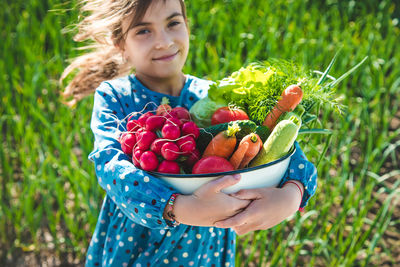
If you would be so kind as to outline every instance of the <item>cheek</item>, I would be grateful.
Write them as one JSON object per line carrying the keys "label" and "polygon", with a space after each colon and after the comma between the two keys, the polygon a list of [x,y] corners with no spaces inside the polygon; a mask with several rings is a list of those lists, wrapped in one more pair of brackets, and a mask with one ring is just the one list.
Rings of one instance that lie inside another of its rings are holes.
{"label": "cheek", "polygon": [[185,34],[184,32],[183,34],[179,36],[179,40],[182,45],[183,46],[184,46],[186,53],[189,49],[189,37],[188,33]]}
{"label": "cheek", "polygon": [[187,29],[188,28],[181,28],[180,30],[175,33],[175,38],[177,41],[178,39],[180,43],[185,45],[188,46],[189,42],[189,33]]}
{"label": "cheek", "polygon": [[126,52],[132,62],[133,63],[140,62],[147,53],[146,54],[146,49],[147,45],[145,44],[139,44],[141,45],[136,44],[135,45],[131,45],[127,47]]}

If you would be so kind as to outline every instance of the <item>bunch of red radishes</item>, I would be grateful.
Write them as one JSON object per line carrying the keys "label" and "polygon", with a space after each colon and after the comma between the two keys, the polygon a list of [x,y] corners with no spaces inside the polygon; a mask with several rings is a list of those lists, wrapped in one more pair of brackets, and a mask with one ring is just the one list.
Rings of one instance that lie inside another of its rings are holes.
{"label": "bunch of red radishes", "polygon": [[146,171],[156,171],[162,173],[169,173],[173,174],[186,173],[191,173],[191,169],[200,157],[200,153],[196,146],[196,140],[200,133],[199,129],[195,123],[190,120],[190,114],[188,110],[182,107],[171,108],[168,104],[163,104],[157,107],[156,113],[150,112],[142,114],[137,120],[129,118],[126,126],[127,130],[120,135],[119,140],[123,152],[131,157],[134,165]]}

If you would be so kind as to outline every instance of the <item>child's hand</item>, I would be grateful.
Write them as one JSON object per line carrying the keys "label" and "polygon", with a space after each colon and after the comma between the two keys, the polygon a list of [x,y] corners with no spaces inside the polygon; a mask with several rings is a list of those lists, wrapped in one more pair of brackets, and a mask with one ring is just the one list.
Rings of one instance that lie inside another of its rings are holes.
{"label": "child's hand", "polygon": [[301,200],[301,194],[295,184],[287,184],[282,188],[266,188],[242,190],[232,195],[233,196],[245,200],[253,200],[245,210],[233,217],[216,223],[215,227],[227,228],[232,227],[238,235],[242,235],[251,231],[268,229],[278,224],[296,212],[300,206]]}
{"label": "child's hand", "polygon": [[244,199],[242,200],[221,192],[220,191],[225,188],[235,184],[240,181],[240,175],[228,175],[209,182],[199,188],[191,195],[180,195],[176,198],[174,206],[174,212],[176,220],[181,223],[189,225],[202,226],[214,226],[214,223],[218,221],[224,220],[235,215],[248,206],[251,200]]}

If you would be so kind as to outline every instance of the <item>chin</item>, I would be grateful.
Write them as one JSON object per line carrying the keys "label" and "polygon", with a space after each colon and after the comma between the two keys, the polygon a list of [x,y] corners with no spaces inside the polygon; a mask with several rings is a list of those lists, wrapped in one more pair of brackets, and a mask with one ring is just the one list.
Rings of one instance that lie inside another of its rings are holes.
{"label": "chin", "polygon": [[159,71],[153,72],[153,76],[163,79],[166,79],[175,77],[182,74],[182,68],[178,68],[180,69],[168,70],[170,71],[165,70],[161,70]]}

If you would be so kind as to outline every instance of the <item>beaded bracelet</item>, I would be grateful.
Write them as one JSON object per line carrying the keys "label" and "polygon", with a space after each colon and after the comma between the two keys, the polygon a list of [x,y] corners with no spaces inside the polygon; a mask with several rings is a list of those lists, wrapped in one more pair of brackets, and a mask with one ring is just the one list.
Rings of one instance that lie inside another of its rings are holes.
{"label": "beaded bracelet", "polygon": [[[284,186],[288,183],[291,183],[296,185],[299,190],[301,195],[301,199],[303,199],[303,192],[298,184],[293,181],[289,180],[290,181],[286,181],[283,186]],[[304,211],[304,208],[299,208],[299,211],[302,211],[300,212]]]}
{"label": "beaded bracelet", "polygon": [[167,211],[167,216],[170,217],[166,219],[167,221],[167,225],[170,226],[174,227],[180,224],[175,218],[175,214],[173,212],[173,206],[175,202],[176,198],[179,194],[175,193],[173,194],[172,194],[169,200],[167,206],[168,204]]}

